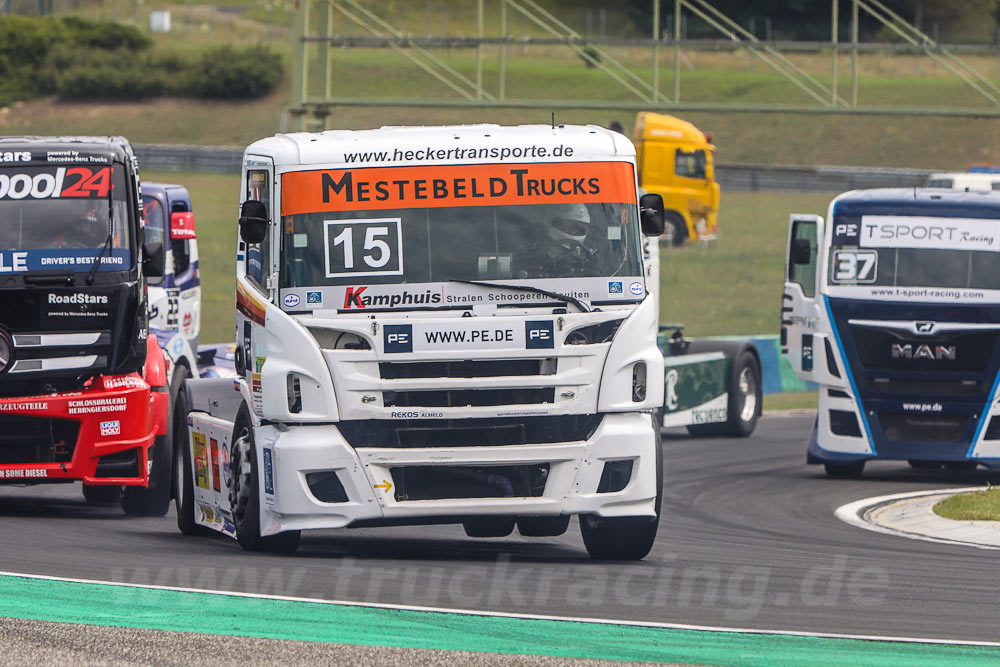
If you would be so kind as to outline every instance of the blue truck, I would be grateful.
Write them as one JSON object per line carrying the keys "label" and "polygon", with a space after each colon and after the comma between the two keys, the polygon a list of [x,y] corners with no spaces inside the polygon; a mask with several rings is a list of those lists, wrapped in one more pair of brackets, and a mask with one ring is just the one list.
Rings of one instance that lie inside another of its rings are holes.
{"label": "blue truck", "polygon": [[799,378],[819,384],[818,414],[808,445],[808,463],[824,465],[828,476],[859,477],[870,459],[906,460],[913,468],[973,469],[979,465],[1000,467],[1000,408],[997,391],[1000,374],[1000,273],[1000,193],[959,191],[941,188],[852,190],[833,199],[826,220],[816,215],[792,214],[790,221],[781,321],[781,349]]}

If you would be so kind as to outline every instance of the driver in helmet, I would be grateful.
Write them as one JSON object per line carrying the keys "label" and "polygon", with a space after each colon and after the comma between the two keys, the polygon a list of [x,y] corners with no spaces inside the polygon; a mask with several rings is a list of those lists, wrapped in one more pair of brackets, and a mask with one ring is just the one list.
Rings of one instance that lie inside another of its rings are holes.
{"label": "driver in helmet", "polygon": [[587,207],[580,203],[548,205],[542,208],[546,226],[546,237],[531,249],[528,258],[518,273],[518,277],[566,277],[584,275],[591,275],[594,269],[591,265],[595,251],[588,242],[588,236],[591,231],[591,220]]}

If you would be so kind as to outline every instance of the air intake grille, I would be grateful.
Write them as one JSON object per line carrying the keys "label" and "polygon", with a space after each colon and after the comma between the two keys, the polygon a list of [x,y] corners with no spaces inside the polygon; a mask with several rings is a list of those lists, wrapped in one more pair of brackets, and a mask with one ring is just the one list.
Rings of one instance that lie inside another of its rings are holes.
{"label": "air intake grille", "polygon": [[386,447],[390,448],[499,446],[572,442],[589,440],[600,425],[603,414],[509,418],[473,418],[446,420],[358,420],[340,422],[337,427],[352,447]]}
{"label": "air intake grille", "polygon": [[488,378],[506,376],[533,376],[554,374],[556,369],[555,359],[517,359],[464,361],[424,362],[407,363],[401,362],[379,362],[380,375],[382,379],[440,378]]}
{"label": "air intake grille", "polygon": [[960,442],[969,420],[969,415],[944,415],[936,414],[930,415],[890,413],[879,413],[878,418],[887,438],[894,441]]}
{"label": "air intake grille", "polygon": [[470,407],[512,405],[548,404],[554,402],[554,388],[511,388],[513,389],[449,390],[402,391],[387,391],[383,393],[384,407]]}
{"label": "air intake grille", "polygon": [[389,468],[395,487],[395,500],[408,501],[474,498],[538,497],[543,495],[549,470],[549,463],[502,466],[405,466]]}
{"label": "air intake grille", "polygon": [[36,464],[69,462],[72,458],[78,436],[79,422],[71,420],[29,417],[14,415],[0,415],[0,464]]}

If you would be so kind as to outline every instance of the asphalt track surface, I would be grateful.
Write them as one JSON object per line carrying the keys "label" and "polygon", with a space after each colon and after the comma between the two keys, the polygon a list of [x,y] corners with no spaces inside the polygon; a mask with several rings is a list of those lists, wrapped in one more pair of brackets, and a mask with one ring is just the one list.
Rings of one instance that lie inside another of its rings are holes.
{"label": "asphalt track surface", "polygon": [[586,556],[575,520],[566,535],[556,538],[467,539],[459,525],[306,532],[298,552],[290,556],[250,554],[224,536],[184,537],[176,530],[173,513],[162,519],[126,519],[117,508],[86,505],[78,485],[0,487],[0,567],[3,571],[95,580],[386,604],[787,631],[983,641],[1000,640],[1000,572],[994,552],[877,534],[841,523],[833,514],[839,505],[862,498],[914,490],[969,486],[1000,480],[1000,473],[915,472],[901,462],[872,463],[861,480],[829,480],[819,467],[803,464],[812,416],[765,417],[751,439],[694,439],[674,430],[664,433],[665,495],[657,543],[642,563],[596,563]]}

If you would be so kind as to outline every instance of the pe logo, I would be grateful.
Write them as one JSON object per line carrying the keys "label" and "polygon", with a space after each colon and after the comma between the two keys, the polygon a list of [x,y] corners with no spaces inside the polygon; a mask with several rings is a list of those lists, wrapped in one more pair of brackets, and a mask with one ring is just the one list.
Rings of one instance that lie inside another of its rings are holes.
{"label": "pe logo", "polygon": [[525,323],[526,329],[526,349],[532,349],[554,348],[554,333],[552,321],[528,321]]}
{"label": "pe logo", "polygon": [[608,290],[609,294],[623,294],[623,282],[619,281],[612,281],[608,283]]}
{"label": "pe logo", "polygon": [[408,324],[402,325],[386,325],[384,328],[384,349],[386,353],[411,353],[413,350],[412,325]]}
{"label": "pe logo", "polygon": [[284,296],[283,302],[286,307],[293,307],[298,306],[300,302],[300,298],[298,294],[291,293]]}
{"label": "pe logo", "polygon": [[644,288],[641,282],[631,282],[629,289],[631,294],[637,296],[641,296],[644,292]]}

